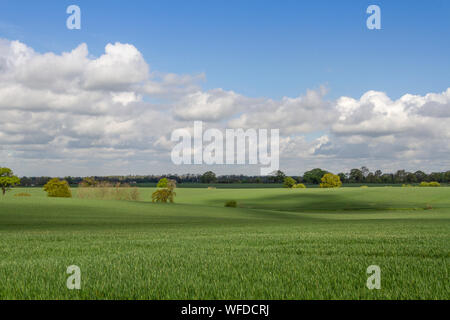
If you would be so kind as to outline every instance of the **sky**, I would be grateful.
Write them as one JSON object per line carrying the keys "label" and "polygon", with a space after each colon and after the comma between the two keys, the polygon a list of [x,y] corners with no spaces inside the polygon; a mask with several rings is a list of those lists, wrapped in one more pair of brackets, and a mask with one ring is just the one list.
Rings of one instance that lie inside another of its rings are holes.
{"label": "sky", "polygon": [[[0,6],[0,166],[10,166],[18,175],[64,175],[198,173],[211,169],[219,173],[238,173],[259,174],[258,166],[220,165],[174,165],[171,160],[171,133],[178,128],[193,128],[193,121],[204,121],[207,128],[280,129],[280,169],[294,176],[317,166],[337,173],[361,166],[388,171],[399,169],[433,171],[444,171],[450,168],[449,126],[450,106],[450,2],[446,1],[205,1],[14,1],[2,0]],[[81,30],[68,30],[66,8],[73,3],[81,8]],[[381,10],[381,30],[369,30],[366,25],[368,5],[377,4]]]}

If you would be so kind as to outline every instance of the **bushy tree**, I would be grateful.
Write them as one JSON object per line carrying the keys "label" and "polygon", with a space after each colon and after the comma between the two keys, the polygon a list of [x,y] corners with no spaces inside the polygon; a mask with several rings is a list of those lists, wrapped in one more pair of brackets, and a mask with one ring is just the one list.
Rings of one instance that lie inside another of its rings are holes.
{"label": "bushy tree", "polygon": [[4,167],[0,168],[0,188],[2,189],[2,193],[4,196],[6,192],[16,185],[20,184],[20,179],[16,176],[14,175],[12,170],[9,168]]}
{"label": "bushy tree", "polygon": [[163,178],[159,180],[157,184],[157,188],[166,188],[168,183],[168,179],[167,178]]}
{"label": "bushy tree", "polygon": [[364,178],[367,178],[368,174],[369,176],[370,171],[367,167],[363,166],[362,168],[361,166],[361,173],[362,173]]}
{"label": "bushy tree", "polygon": [[[168,202],[173,203],[174,201],[174,197],[176,196],[176,192],[174,190],[176,187],[176,183],[174,180],[163,178],[158,182],[158,189],[154,192],[152,194],[152,202],[157,202],[166,203]],[[161,180],[165,179],[164,181]]]}
{"label": "bushy tree", "polygon": [[341,172],[342,173],[338,173],[338,175],[343,183],[347,181],[347,176],[346,174]]}
{"label": "bushy tree", "polygon": [[417,178],[415,174],[413,173],[407,172],[406,175],[406,182],[409,183],[415,183],[417,182]]}
{"label": "bushy tree", "polygon": [[320,183],[323,176],[328,172],[319,168],[316,168],[309,171],[306,171],[303,176],[303,180],[305,183],[318,184]]}
{"label": "bushy tree", "polygon": [[342,183],[338,175],[336,175],[331,173],[327,173],[322,177],[320,185],[321,188],[337,188],[341,187]]}
{"label": "bushy tree", "polygon": [[421,182],[419,186],[422,187],[439,187],[440,185],[440,183],[436,181],[427,182],[423,181],[425,182]]}
{"label": "bushy tree", "polygon": [[60,197],[71,198],[72,194],[69,185],[66,180],[61,180],[57,178],[53,178],[44,185],[44,189],[47,193],[48,197]]}
{"label": "bushy tree", "polygon": [[285,177],[283,183],[284,187],[287,188],[293,188],[293,187],[296,183],[296,181],[291,177]]}
{"label": "bushy tree", "polygon": [[282,183],[284,180],[286,176],[284,172],[280,170],[278,170],[273,173],[274,178],[274,182],[278,183]]}
{"label": "bushy tree", "polygon": [[401,169],[403,170],[398,170],[394,175],[394,182],[397,183],[402,183],[406,182],[406,178],[407,174],[405,170]]}
{"label": "bushy tree", "polygon": [[234,200],[228,200],[230,201],[226,201],[224,206],[227,207],[237,207],[237,202]]}
{"label": "bushy tree", "polygon": [[446,171],[444,174],[445,180],[446,182],[450,182],[450,171]]}
{"label": "bushy tree", "polygon": [[359,169],[354,168],[356,169],[351,169],[349,176],[349,181],[353,183],[360,183],[364,181],[364,176],[363,172]]}
{"label": "bushy tree", "polygon": [[427,177],[427,174],[420,170],[419,170],[414,173],[414,174],[416,177],[416,181],[419,182],[426,181]]}
{"label": "bushy tree", "polygon": [[297,184],[296,184],[292,187],[295,188],[306,188],[306,187],[303,183],[299,183]]}
{"label": "bushy tree", "polygon": [[202,175],[200,179],[202,183],[213,183],[217,181],[216,175],[215,173],[211,171],[207,171]]}

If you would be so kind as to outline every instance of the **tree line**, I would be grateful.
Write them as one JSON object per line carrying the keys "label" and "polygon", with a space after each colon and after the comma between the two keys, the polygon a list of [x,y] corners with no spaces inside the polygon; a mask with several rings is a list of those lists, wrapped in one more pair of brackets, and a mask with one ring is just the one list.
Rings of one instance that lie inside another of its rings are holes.
{"label": "tree line", "polygon": [[[116,176],[92,176],[97,181],[103,181],[115,184],[116,183],[135,185],[156,184],[160,179],[165,178],[172,180],[179,184],[186,183],[209,183],[226,184],[237,183],[268,184],[273,183],[282,184],[287,175],[282,171],[278,170],[267,176],[227,175],[216,175],[213,171],[208,171],[202,174],[186,174],[180,175],[176,174],[156,175],[138,175]],[[398,170],[394,173],[384,173],[380,170],[372,171],[365,167],[351,169],[350,172],[342,172],[337,174],[343,184],[355,183],[360,184],[411,184],[425,182],[436,181],[442,183],[450,183],[450,171],[426,173],[422,171],[409,172],[405,170]],[[304,175],[292,176],[297,182],[307,184],[320,184],[322,178],[325,174],[330,172],[320,168],[316,168],[305,172]],[[47,182],[51,180],[51,177],[22,177],[20,180],[20,186],[28,187],[39,186],[44,186]],[[68,176],[63,178],[71,185],[77,185],[83,181],[84,177],[74,177]]]}

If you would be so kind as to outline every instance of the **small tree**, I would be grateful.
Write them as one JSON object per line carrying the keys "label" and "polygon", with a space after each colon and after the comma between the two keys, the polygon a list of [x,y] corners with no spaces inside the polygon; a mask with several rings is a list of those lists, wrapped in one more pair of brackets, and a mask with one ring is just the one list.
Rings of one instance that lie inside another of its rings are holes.
{"label": "small tree", "polygon": [[422,187],[439,187],[440,185],[440,183],[435,181],[431,181],[433,182],[421,182],[419,186]]}
{"label": "small tree", "polygon": [[8,168],[4,167],[0,169],[0,186],[2,190],[2,194],[5,195],[6,192],[16,185],[20,184],[20,179],[16,176],[14,175],[12,170]]}
{"label": "small tree", "polygon": [[298,183],[300,184],[296,184],[292,187],[295,188],[306,188],[306,186],[302,183]]}
{"label": "small tree", "polygon": [[296,183],[296,181],[291,177],[285,177],[283,183],[284,187],[287,188],[293,188]]}
{"label": "small tree", "polygon": [[275,170],[277,171],[273,171],[271,174],[273,182],[278,183],[283,183],[284,180],[286,176],[283,171],[279,170]]}
{"label": "small tree", "polygon": [[163,178],[159,180],[157,184],[157,188],[166,188],[168,183],[168,179],[167,178]]}
{"label": "small tree", "polygon": [[57,178],[53,178],[44,185],[44,189],[47,193],[48,197],[60,197],[71,198],[72,194],[69,185],[66,180],[61,180]]}
{"label": "small tree", "polygon": [[95,187],[99,184],[98,183],[95,179],[90,177],[85,177],[82,182],[79,183],[79,186],[82,187]]}
{"label": "small tree", "polygon": [[152,194],[152,202],[160,202],[165,203],[169,202],[173,203],[174,201],[174,197],[176,196],[176,192],[174,190],[176,187],[176,183],[174,180],[163,178],[158,182],[157,187],[158,189],[153,193]]}
{"label": "small tree", "polygon": [[337,188],[341,187],[342,183],[339,176],[331,173],[327,173],[322,177],[320,185],[321,188]]}
{"label": "small tree", "polygon": [[216,175],[215,173],[211,171],[207,171],[202,175],[200,179],[202,183],[215,183],[217,180]]}

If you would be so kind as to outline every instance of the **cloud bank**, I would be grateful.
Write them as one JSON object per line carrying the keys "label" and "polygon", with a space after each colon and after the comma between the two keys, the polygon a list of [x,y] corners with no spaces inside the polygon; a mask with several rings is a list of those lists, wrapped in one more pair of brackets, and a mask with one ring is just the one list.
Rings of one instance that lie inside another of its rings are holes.
{"label": "cloud bank", "polygon": [[[96,57],[89,55],[86,43],[62,54],[36,52],[24,43],[0,38],[0,164],[11,167],[20,175],[73,175],[187,172],[203,172],[211,167],[175,167],[170,162],[170,134],[176,128],[191,128],[194,120],[201,120],[216,128],[280,128],[281,169],[291,174],[299,174],[308,169],[320,166],[336,172],[363,165],[389,170],[402,169],[447,170],[450,166],[450,88],[440,93],[429,93],[423,96],[406,94],[395,101],[382,92],[368,91],[359,98],[343,97],[333,100],[326,99],[326,89],[309,90],[297,97],[284,97],[278,100],[247,97],[235,92],[218,88],[206,91],[201,88],[206,75],[164,74],[152,69],[137,48],[130,44],[107,44],[103,55]],[[219,173],[250,173],[239,167],[215,167]]]}

